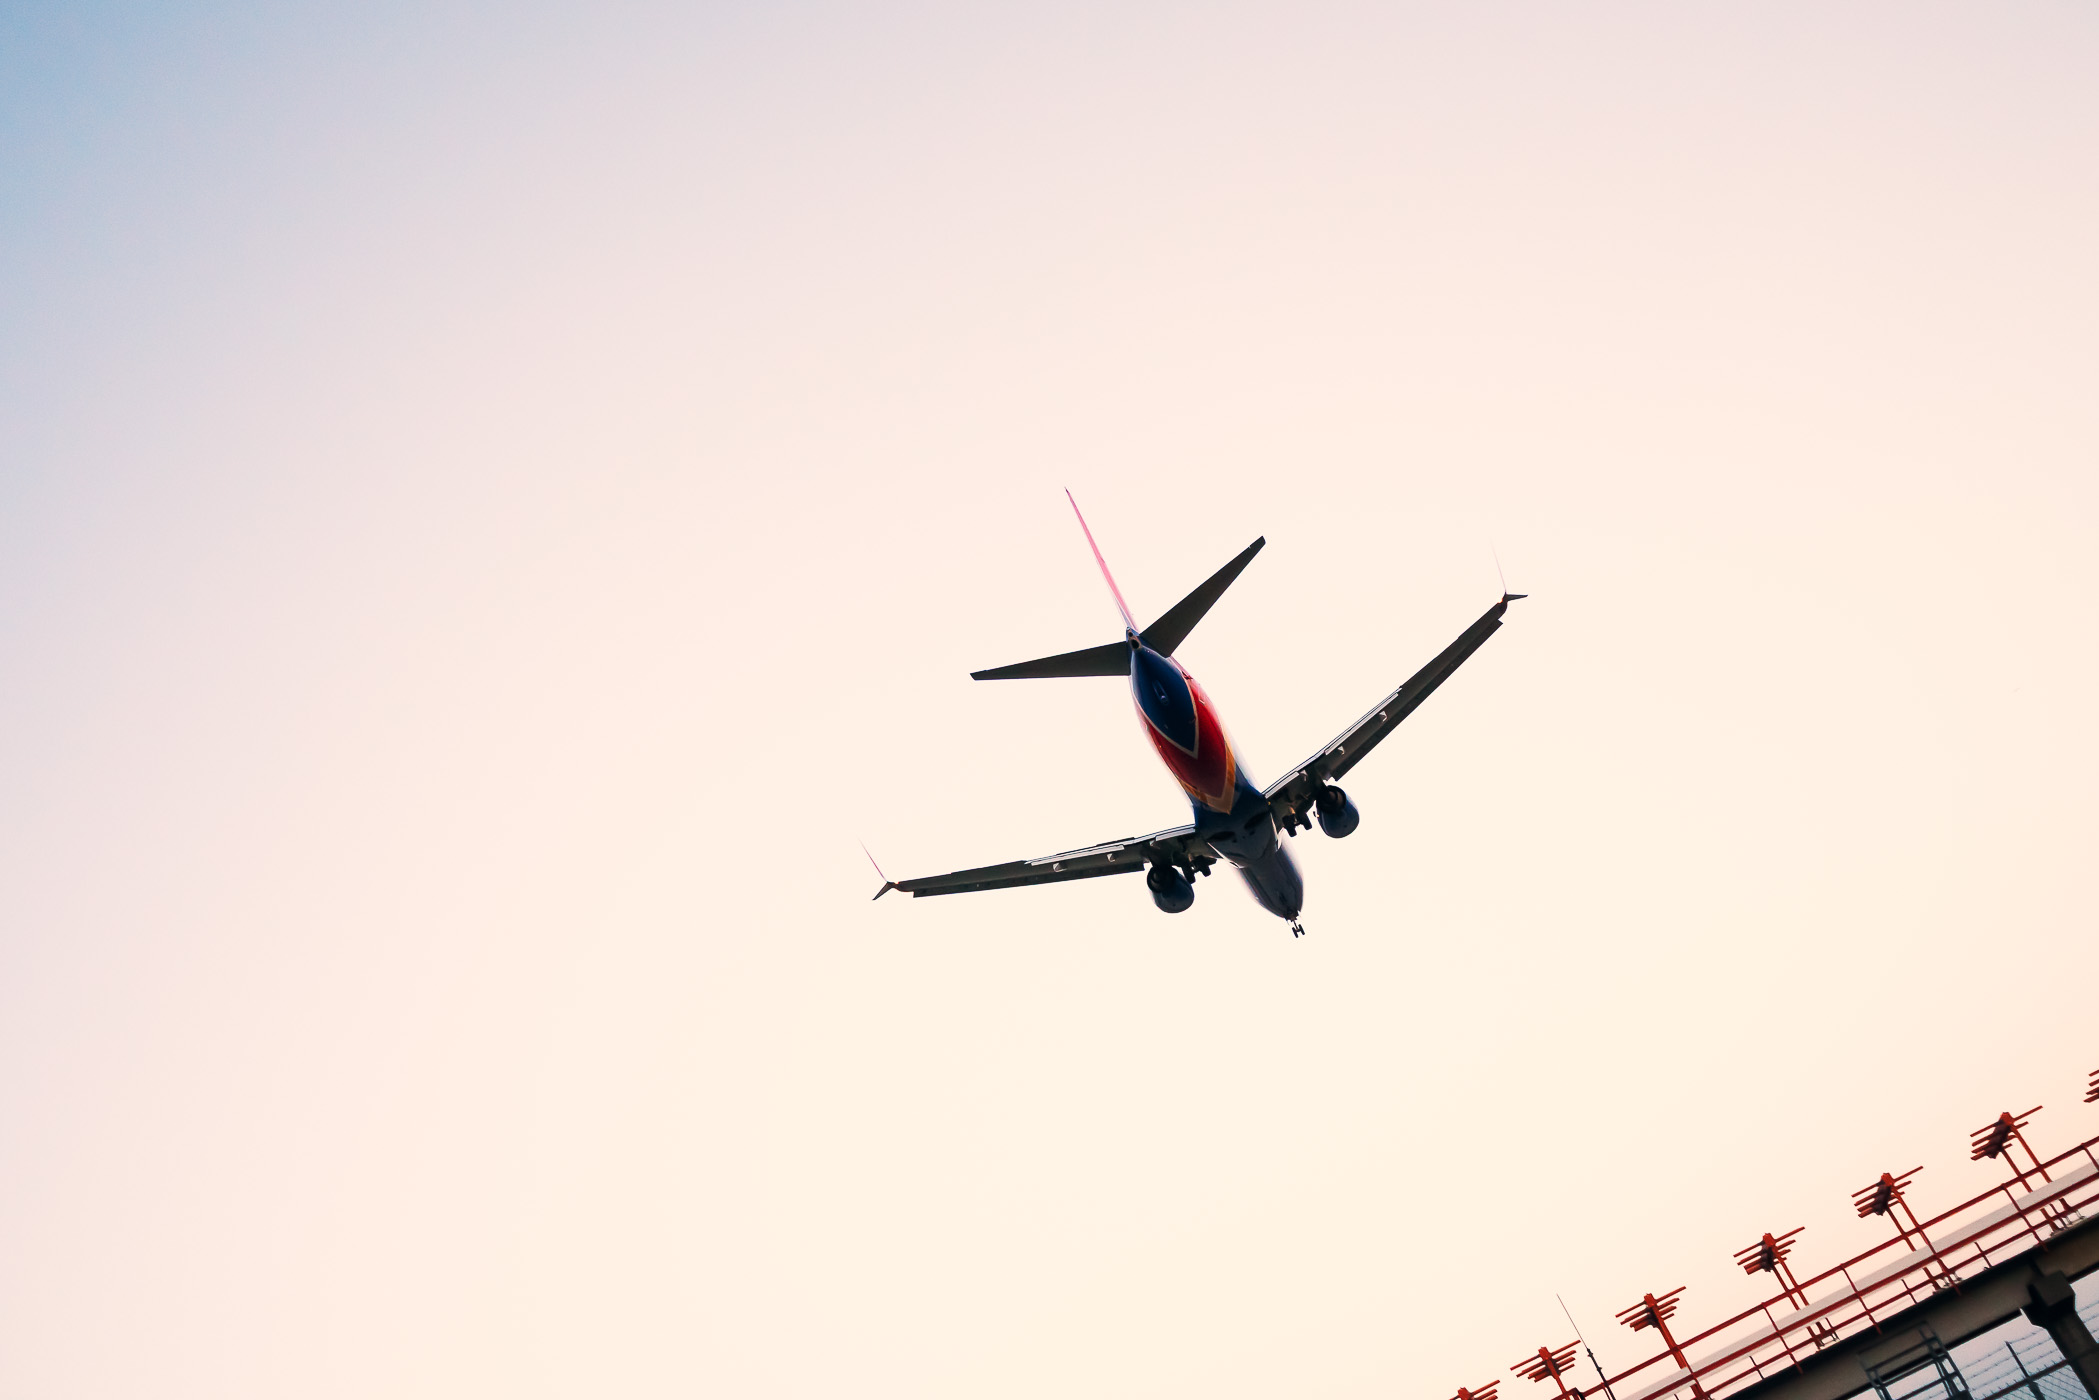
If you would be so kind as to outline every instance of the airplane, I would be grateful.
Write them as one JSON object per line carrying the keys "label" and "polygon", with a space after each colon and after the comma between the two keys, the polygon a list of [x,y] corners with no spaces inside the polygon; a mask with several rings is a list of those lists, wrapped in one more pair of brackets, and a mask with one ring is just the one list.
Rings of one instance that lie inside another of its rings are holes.
{"label": "airplane", "polygon": [[1508,604],[1528,595],[1507,592],[1450,645],[1348,728],[1276,783],[1258,789],[1239,762],[1207,694],[1173,654],[1265,544],[1265,535],[1254,542],[1148,627],[1139,629],[1070,491],[1065,492],[1125,625],[1122,641],[972,673],[975,680],[1127,675],[1140,721],[1159,756],[1192,802],[1193,822],[1187,825],[1044,857],[907,880],[884,882],[875,899],[895,888],[916,898],[1143,872],[1155,904],[1164,913],[1184,913],[1194,901],[1194,882],[1221,860],[1237,870],[1262,908],[1289,923],[1294,938],[1302,936],[1303,880],[1282,838],[1317,825],[1330,838],[1344,838],[1356,830],[1361,815],[1337,783],[1501,627]]}

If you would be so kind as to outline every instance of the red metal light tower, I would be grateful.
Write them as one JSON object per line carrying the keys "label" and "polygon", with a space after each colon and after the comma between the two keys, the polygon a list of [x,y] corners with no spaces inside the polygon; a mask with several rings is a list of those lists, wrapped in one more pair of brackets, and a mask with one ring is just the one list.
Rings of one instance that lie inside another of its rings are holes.
{"label": "red metal light tower", "polygon": [[[1931,1256],[1931,1262],[1922,1266],[1934,1289],[1950,1286],[1955,1278],[1904,1196],[1903,1186],[1921,1170],[1921,1165],[1897,1177],[1884,1172],[1872,1185],[1853,1193],[1853,1202],[1861,1219],[1874,1214],[1886,1215],[1895,1226],[1902,1242],[1911,1246],[1911,1231],[1916,1235],[1916,1246]],[[1908,1215],[1909,1227],[1902,1224],[1902,1215]]]}
{"label": "red metal light tower", "polygon": [[1478,1388],[1472,1390],[1462,1386],[1457,1389],[1454,1400],[1497,1400],[1497,1391],[1499,1383],[1498,1378]]}
{"label": "red metal light tower", "polygon": [[1571,1389],[1564,1378],[1570,1371],[1577,1343],[1570,1343],[1558,1348],[1540,1347],[1534,1356],[1528,1357],[1509,1369],[1537,1383],[1549,1379],[1554,1381],[1563,1400],[1580,1400],[1579,1389]]}
{"label": "red metal light tower", "polygon": [[2023,1137],[2022,1129],[2042,1106],[2037,1106],[2019,1115],[2003,1112],[1992,1122],[1971,1133],[1971,1159],[1976,1161],[2003,1156],[2023,1188],[2032,1189],[2027,1170],[2020,1167],[2010,1148],[2015,1145],[2024,1150],[2044,1183],[2050,1180],[2037,1155]]}
{"label": "red metal light tower", "polygon": [[2099,1103],[2099,1070],[2094,1070],[2090,1076],[2090,1081],[2084,1102],[2089,1103]]}
{"label": "red metal light tower", "polygon": [[1735,1254],[1735,1260],[1750,1276],[1759,1271],[1772,1273],[1778,1280],[1787,1300],[1804,1309],[1809,1303],[1787,1261],[1795,1237],[1802,1233],[1804,1227],[1797,1227],[1780,1236],[1765,1233],[1758,1242]]}
{"label": "red metal light tower", "polygon": [[[1921,1237],[1923,1232],[1912,1209],[1904,1198],[1903,1186],[1921,1170],[1921,1166],[1897,1176],[1884,1172],[1869,1186],[1853,1193],[1853,1202],[1860,1219],[1872,1215],[1887,1215],[1906,1244],[1913,1228]],[[1903,1227],[1901,1216],[1906,1214],[1911,1222],[1908,1228]]]}
{"label": "red metal light tower", "polygon": [[1663,1295],[1645,1294],[1640,1302],[1616,1315],[1620,1322],[1635,1331],[1651,1328],[1659,1333],[1669,1354],[1688,1375],[1692,1394],[1703,1400],[1706,1394],[1687,1359],[1668,1328],[1667,1321],[1676,1312],[1677,1299],[1686,1290],[1681,1286]]}

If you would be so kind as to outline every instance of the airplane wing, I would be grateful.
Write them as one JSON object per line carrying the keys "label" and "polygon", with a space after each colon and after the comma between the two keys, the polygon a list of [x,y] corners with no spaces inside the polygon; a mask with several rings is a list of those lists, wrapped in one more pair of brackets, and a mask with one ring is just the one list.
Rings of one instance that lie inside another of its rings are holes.
{"label": "airplane wing", "polygon": [[1429,696],[1501,626],[1508,603],[1526,595],[1506,594],[1436,657],[1308,760],[1264,792],[1278,824],[1309,820],[1313,799],[1322,786],[1344,775]]}
{"label": "airplane wing", "polygon": [[919,897],[1015,887],[1138,872],[1150,864],[1166,864],[1194,871],[1208,869],[1216,860],[1205,845],[1195,840],[1193,826],[1183,826],[1141,837],[1126,838],[1052,856],[959,871],[949,874],[886,882],[875,898],[894,889]]}

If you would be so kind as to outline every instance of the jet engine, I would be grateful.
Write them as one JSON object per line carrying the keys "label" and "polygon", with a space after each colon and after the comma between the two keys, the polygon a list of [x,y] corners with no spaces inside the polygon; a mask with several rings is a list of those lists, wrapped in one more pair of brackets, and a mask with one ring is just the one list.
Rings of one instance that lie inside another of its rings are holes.
{"label": "jet engine", "polygon": [[1191,907],[1194,899],[1194,891],[1190,882],[1182,873],[1168,865],[1152,865],[1146,873],[1146,881],[1156,905],[1162,911],[1170,914],[1182,912]]}
{"label": "jet engine", "polygon": [[1361,818],[1358,810],[1342,789],[1331,784],[1321,788],[1315,799],[1316,816],[1321,829],[1327,836],[1338,839],[1349,836],[1357,827]]}

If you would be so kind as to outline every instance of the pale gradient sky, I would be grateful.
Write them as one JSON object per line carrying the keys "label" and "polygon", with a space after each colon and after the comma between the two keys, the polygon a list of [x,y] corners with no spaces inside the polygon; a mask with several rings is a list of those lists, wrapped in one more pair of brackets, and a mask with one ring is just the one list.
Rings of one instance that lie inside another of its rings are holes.
{"label": "pale gradient sky", "polygon": [[[2089,5],[651,6],[11,6],[0,17],[0,1394],[30,1396],[1445,1397],[1564,1335],[1560,1291],[1612,1365],[1644,1353],[1609,1317],[1644,1291],[1688,1284],[1686,1315],[1710,1319],[1752,1301],[1730,1250],[1796,1223],[1817,1265],[1878,1240],[1847,1192],[1922,1161],[1926,1204],[1980,1190],[1966,1129],[2037,1101],[2044,1145],[2099,1133],[2077,1093],[2099,1058],[2093,955],[2099,497],[2099,12]],[[1300,759],[1456,634],[1495,596],[1494,547],[1529,602],[1351,781],[1365,821],[1343,846],[1305,837],[1306,940],[1219,878],[1171,920],[1131,880],[873,906],[861,838],[899,875],[1044,853],[1186,819],[1113,680],[973,686],[968,670],[1111,639],[1115,617],[1059,491],[1073,489],[1138,613],[1154,614],[1259,533],[1270,546],[1183,650],[1262,780]]]}

